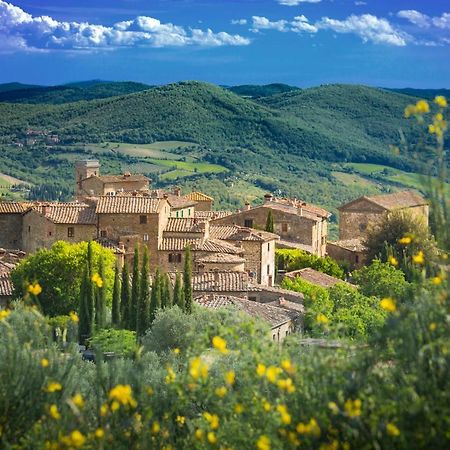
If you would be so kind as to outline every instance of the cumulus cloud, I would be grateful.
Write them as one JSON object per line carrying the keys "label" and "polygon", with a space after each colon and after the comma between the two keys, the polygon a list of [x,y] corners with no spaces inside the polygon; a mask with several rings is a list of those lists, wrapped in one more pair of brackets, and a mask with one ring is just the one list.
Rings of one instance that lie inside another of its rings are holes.
{"label": "cumulus cloud", "polygon": [[430,17],[415,10],[402,10],[397,13],[397,17],[403,18],[420,27],[421,28],[429,28],[431,23]]}
{"label": "cumulus cloud", "polygon": [[250,39],[237,35],[232,35],[225,32],[216,33],[209,29],[203,30],[194,28],[189,29],[169,23],[161,23],[158,19],[141,15],[133,20],[123,21],[110,26],[75,22],[60,22],[48,16],[34,17],[18,7],[4,1],[0,0],[0,50],[3,46],[5,41],[10,49],[15,44],[16,50],[33,49],[83,49],[131,47],[136,46],[149,47],[186,46],[191,45],[200,46],[249,45]]}
{"label": "cumulus cloud", "polygon": [[302,3],[319,3],[322,1],[320,0],[278,0],[278,3],[285,6],[296,6]]}
{"label": "cumulus cloud", "polygon": [[236,25],[245,25],[247,24],[247,20],[245,19],[236,19],[231,21],[231,24]]}
{"label": "cumulus cloud", "polygon": [[255,32],[259,32],[261,30],[275,30],[283,32],[287,30],[288,21],[284,20],[275,21],[271,21],[265,17],[257,16],[252,16],[252,22],[253,20],[251,31]]}
{"label": "cumulus cloud", "polygon": [[317,27],[309,23],[308,19],[303,15],[294,18],[294,19],[291,23],[291,31],[299,33],[303,32],[310,33],[315,33],[319,30],[318,29]]}
{"label": "cumulus cloud", "polygon": [[450,13],[443,13],[442,16],[438,17],[433,17],[432,21],[433,25],[439,28],[443,29],[450,30]]}
{"label": "cumulus cloud", "polygon": [[315,24],[317,28],[325,30],[332,30],[338,33],[348,33],[355,34],[362,38],[364,42],[370,41],[376,43],[380,43],[398,46],[406,46],[407,42],[414,40],[411,36],[404,32],[397,29],[386,19],[369,14],[362,15],[352,15],[344,20],[338,20],[325,17]]}

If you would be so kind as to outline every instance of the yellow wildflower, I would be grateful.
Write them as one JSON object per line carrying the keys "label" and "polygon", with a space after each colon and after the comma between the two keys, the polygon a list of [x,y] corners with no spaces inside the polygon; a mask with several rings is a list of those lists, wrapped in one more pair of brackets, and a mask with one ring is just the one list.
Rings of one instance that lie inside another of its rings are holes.
{"label": "yellow wildflower", "polygon": [[269,381],[269,382],[274,383],[276,382],[278,375],[281,371],[281,369],[277,367],[273,366],[269,366],[267,369],[266,374],[266,376]]}
{"label": "yellow wildflower", "polygon": [[329,402],[328,404],[328,408],[335,414],[337,414],[339,411],[339,409],[336,403],[334,402]]}
{"label": "yellow wildflower", "polygon": [[244,408],[242,404],[238,403],[234,406],[234,412],[238,414],[241,414],[244,410]]}
{"label": "yellow wildflower", "polygon": [[264,435],[261,435],[256,443],[256,446],[258,450],[270,450],[271,446],[270,445],[270,440],[268,436]]}
{"label": "yellow wildflower", "polygon": [[433,332],[434,331],[437,329],[437,325],[434,321],[433,323],[430,323],[429,328],[429,330]]}
{"label": "yellow wildflower", "polygon": [[317,323],[322,324],[326,324],[330,321],[329,320],[324,314],[320,313],[316,316],[316,319]]}
{"label": "yellow wildflower", "polygon": [[438,106],[442,108],[446,108],[448,105],[446,98],[443,96],[436,96],[434,100],[434,101]]}
{"label": "yellow wildflower", "polygon": [[259,363],[257,366],[256,371],[257,375],[261,377],[265,375],[266,371],[266,366],[263,364]]}
{"label": "yellow wildflower", "polygon": [[416,255],[414,255],[412,259],[415,264],[424,264],[425,260],[423,251],[419,251]]}
{"label": "yellow wildflower", "polygon": [[215,414],[211,414],[207,412],[206,411],[203,415],[204,417],[209,423],[212,429],[217,429],[219,426],[219,417]]}
{"label": "yellow wildflower", "polygon": [[185,424],[185,417],[183,416],[178,415],[176,418],[176,422],[181,425],[181,426]]}
{"label": "yellow wildflower", "polygon": [[227,344],[225,340],[219,336],[214,336],[212,340],[213,347],[220,351],[220,352],[224,354],[228,353]]}
{"label": "yellow wildflower", "polygon": [[233,371],[228,371],[225,376],[226,383],[230,385],[233,385],[235,382],[235,372]]}
{"label": "yellow wildflower", "polygon": [[158,423],[157,421],[153,423],[152,426],[151,430],[152,434],[158,434],[160,431],[160,426],[159,421]]}
{"label": "yellow wildflower", "polygon": [[380,307],[385,310],[392,313],[396,311],[396,309],[397,309],[395,300],[389,297],[385,298],[383,298],[380,302]]}
{"label": "yellow wildflower", "polygon": [[132,394],[132,389],[130,385],[122,385],[120,384],[111,389],[109,395],[109,399],[117,401],[123,405],[132,407],[132,408],[136,407],[137,403]]}
{"label": "yellow wildflower", "polygon": [[222,398],[227,394],[227,390],[226,387],[223,386],[215,389],[215,393],[218,397]]}
{"label": "yellow wildflower", "polygon": [[390,256],[389,259],[389,263],[393,266],[398,266],[398,261],[394,256]]}
{"label": "yellow wildflower", "polygon": [[403,245],[408,245],[412,242],[412,238],[409,236],[405,236],[398,240],[399,243]]}
{"label": "yellow wildflower", "polygon": [[405,108],[404,113],[405,118],[409,118],[411,115],[415,115],[417,113],[415,105],[410,104]]}
{"label": "yellow wildflower", "polygon": [[217,442],[217,438],[214,432],[210,431],[207,435],[207,439],[209,443],[214,444]]}
{"label": "yellow wildflower", "polygon": [[263,409],[267,412],[271,410],[271,404],[266,400],[264,400],[263,403]]}
{"label": "yellow wildflower", "polygon": [[11,311],[7,309],[5,310],[0,310],[0,320],[2,320],[9,316],[10,312]]}
{"label": "yellow wildflower", "polygon": [[82,394],[77,393],[72,397],[72,401],[76,407],[77,406],[79,408],[83,408],[85,403],[83,397],[80,395]]}
{"label": "yellow wildflower", "polygon": [[433,277],[432,280],[431,280],[434,285],[440,285],[442,282],[442,278],[439,276],[435,276],[437,277]]}
{"label": "yellow wildflower", "polygon": [[277,408],[277,410],[280,414],[282,423],[286,424],[290,424],[291,422],[291,418],[290,414],[289,414],[286,406],[284,405],[278,405]]}
{"label": "yellow wildflower", "polygon": [[176,375],[174,371],[171,367],[168,367],[167,370],[168,374],[165,378],[166,385],[167,384],[169,384],[175,381],[176,377]]}
{"label": "yellow wildflower", "polygon": [[62,385],[58,382],[50,382],[47,387],[46,390],[47,392],[52,393],[62,390]]}
{"label": "yellow wildflower", "polygon": [[397,426],[392,423],[388,423],[386,426],[386,430],[388,434],[388,435],[396,437],[400,435],[400,431]]}
{"label": "yellow wildflower", "polygon": [[114,400],[111,405],[111,411],[114,412],[115,412],[120,409],[120,403],[118,401]]}
{"label": "yellow wildflower", "polygon": [[52,404],[49,409],[49,411],[50,415],[53,419],[58,420],[62,417],[61,416],[58,409],[57,405],[53,404]]}
{"label": "yellow wildflower", "polygon": [[361,414],[361,409],[362,403],[360,399],[355,399],[354,401],[350,399],[349,399],[345,402],[344,407],[346,412],[348,416],[352,418],[355,417],[359,417]]}
{"label": "yellow wildflower", "polygon": [[79,322],[79,318],[76,312],[72,311],[69,314],[71,321],[76,322],[74,323],[78,323]]}
{"label": "yellow wildflower", "polygon": [[74,430],[70,435],[70,439],[71,443],[74,447],[78,448],[83,446],[86,440],[85,436],[79,431],[78,430]]}
{"label": "yellow wildflower", "polygon": [[295,370],[295,369],[290,360],[284,360],[281,362],[281,366],[287,373],[292,374]]}
{"label": "yellow wildflower", "polygon": [[106,404],[102,404],[104,405],[101,405],[100,410],[100,414],[102,417],[106,416],[106,415],[108,412],[108,406]]}
{"label": "yellow wildflower", "polygon": [[417,113],[420,114],[428,113],[430,111],[430,107],[427,101],[423,100],[419,100],[416,104],[415,106],[416,110]]}
{"label": "yellow wildflower", "polygon": [[146,393],[150,396],[153,395],[154,391],[152,387],[148,387],[145,389]]}
{"label": "yellow wildflower", "polygon": [[45,368],[49,366],[49,362],[47,358],[43,358],[42,360],[41,358],[41,365],[44,369]]}
{"label": "yellow wildflower", "polygon": [[39,283],[36,282],[33,286],[31,283],[28,287],[27,291],[33,295],[37,296],[42,292],[42,288]]}
{"label": "yellow wildflower", "polygon": [[98,288],[102,288],[103,286],[103,281],[101,277],[100,277],[98,273],[96,273],[91,277],[91,281],[96,284]]}
{"label": "yellow wildflower", "polygon": [[205,362],[204,363],[200,357],[196,357],[191,360],[189,369],[189,373],[194,380],[198,380],[198,378],[202,378],[203,379],[207,378],[208,374],[208,366]]}
{"label": "yellow wildflower", "polygon": [[281,389],[283,389],[287,391],[289,393],[293,393],[295,390],[295,386],[294,388],[293,382],[291,378],[286,378],[288,379],[282,379],[277,382],[277,386]]}
{"label": "yellow wildflower", "polygon": [[180,349],[178,348],[174,348],[173,351],[173,353],[178,355],[180,353]]}
{"label": "yellow wildflower", "polygon": [[203,431],[201,429],[197,429],[194,434],[196,439],[198,440],[202,440],[203,438]]}
{"label": "yellow wildflower", "polygon": [[99,439],[103,438],[105,434],[104,430],[101,428],[97,428],[95,432],[95,437]]}

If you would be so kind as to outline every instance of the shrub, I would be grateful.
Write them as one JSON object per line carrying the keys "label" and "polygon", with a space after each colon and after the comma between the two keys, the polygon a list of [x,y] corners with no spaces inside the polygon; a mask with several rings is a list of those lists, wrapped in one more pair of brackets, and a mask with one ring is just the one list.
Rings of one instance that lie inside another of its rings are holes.
{"label": "shrub", "polygon": [[137,349],[136,336],[135,331],[125,330],[112,329],[103,329],[95,333],[93,337],[89,339],[89,347],[92,347],[94,350],[102,352],[113,352],[117,356],[129,357],[134,355]]}

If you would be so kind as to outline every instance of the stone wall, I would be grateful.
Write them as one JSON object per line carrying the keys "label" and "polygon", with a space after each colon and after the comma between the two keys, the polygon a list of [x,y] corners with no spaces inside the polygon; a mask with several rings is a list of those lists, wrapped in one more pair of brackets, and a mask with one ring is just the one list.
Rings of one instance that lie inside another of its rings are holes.
{"label": "stone wall", "polygon": [[348,264],[351,270],[362,267],[366,261],[366,256],[364,252],[360,251],[355,251],[343,248],[332,243],[327,243],[327,254],[334,259],[340,263],[344,262]]}
{"label": "stone wall", "polygon": [[0,247],[8,249],[22,249],[23,244],[22,241],[22,230],[23,218],[22,214],[0,214]]}

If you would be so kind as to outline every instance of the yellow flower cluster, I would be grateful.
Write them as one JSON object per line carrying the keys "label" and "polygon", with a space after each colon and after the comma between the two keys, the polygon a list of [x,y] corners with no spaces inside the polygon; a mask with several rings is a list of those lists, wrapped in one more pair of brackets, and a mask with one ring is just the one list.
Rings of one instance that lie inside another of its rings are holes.
{"label": "yellow flower cluster", "polygon": [[41,367],[45,368],[49,366],[49,362],[47,358],[43,358],[42,360],[41,358]]}
{"label": "yellow flower cluster", "polygon": [[277,385],[280,389],[285,390],[289,393],[291,393],[295,392],[295,387],[291,378],[285,378],[287,379],[282,379],[278,380]]}
{"label": "yellow flower cluster", "polygon": [[49,413],[52,418],[56,420],[58,420],[62,417],[61,416],[58,409],[57,405],[53,404],[49,407]]}
{"label": "yellow flower cluster", "polygon": [[72,311],[69,314],[70,320],[76,323],[80,322],[79,321],[79,318],[76,312]]}
{"label": "yellow flower cluster", "polygon": [[429,125],[428,130],[430,134],[436,134],[437,137],[442,138],[444,134],[444,133],[447,129],[447,123],[444,119],[443,114],[440,112],[433,117],[433,123]]}
{"label": "yellow flower cluster", "polygon": [[98,288],[102,288],[103,286],[103,281],[99,274],[97,273],[96,273],[91,277],[91,281],[96,284]]}
{"label": "yellow flower cluster", "polygon": [[344,403],[344,408],[347,414],[350,418],[359,417],[361,414],[362,403],[360,399],[357,399],[353,400],[349,399]]}
{"label": "yellow flower cluster", "polygon": [[63,390],[62,389],[62,385],[58,382],[49,382],[49,383],[46,389],[47,392],[52,393]]}
{"label": "yellow flower cluster", "polygon": [[329,320],[324,314],[320,313],[316,316],[316,321],[317,323],[325,325],[329,323]]}
{"label": "yellow flower cluster", "polygon": [[296,426],[296,430],[298,434],[311,435],[317,437],[319,437],[321,433],[321,430],[315,418],[311,418],[309,422],[305,424],[306,423],[300,423]]}
{"label": "yellow flower cluster", "polygon": [[225,380],[227,384],[231,386],[232,385],[235,383],[235,372],[233,371],[228,371],[225,376]]}
{"label": "yellow flower cluster", "polygon": [[386,426],[386,430],[388,435],[395,437],[399,436],[400,435],[400,431],[396,425],[392,423],[388,423]]}
{"label": "yellow flower cluster", "polygon": [[0,310],[0,320],[2,320],[9,316],[10,312],[11,311],[7,309],[5,310]]}
{"label": "yellow flower cluster", "polygon": [[413,255],[412,259],[414,264],[423,265],[425,262],[425,260],[423,251],[419,251],[417,254]]}
{"label": "yellow flower cluster", "polygon": [[218,397],[223,398],[227,393],[227,388],[223,386],[215,389],[215,393]]}
{"label": "yellow flower cluster", "polygon": [[207,378],[208,374],[208,365],[199,357],[195,357],[197,358],[193,358],[190,362],[189,371],[190,376],[196,381],[200,378],[204,380],[205,379]]}
{"label": "yellow flower cluster", "polygon": [[270,450],[271,446],[270,443],[270,439],[269,437],[265,435],[261,435],[256,443],[256,446],[258,450]]}
{"label": "yellow flower cluster", "polygon": [[391,265],[394,266],[398,266],[398,261],[394,256],[390,256],[388,260]]}
{"label": "yellow flower cluster", "polygon": [[387,298],[383,298],[380,302],[380,307],[386,311],[392,313],[396,311],[396,309],[397,309],[395,300],[390,297],[385,297]]}
{"label": "yellow flower cluster", "polygon": [[129,406],[133,408],[137,407],[137,403],[132,394],[132,389],[130,385],[123,385],[119,384],[112,389],[109,394],[109,399],[118,402],[125,406]]}
{"label": "yellow flower cluster", "polygon": [[436,96],[434,100],[435,103],[441,108],[446,108],[448,105],[446,98],[443,96]]}
{"label": "yellow flower cluster", "polygon": [[61,439],[61,443],[69,448],[80,448],[85,444],[86,438],[79,430],[74,430],[70,435],[62,437]]}
{"label": "yellow flower cluster", "polygon": [[423,100],[419,100],[414,106],[414,104],[408,105],[405,109],[404,114],[405,118],[409,118],[413,115],[421,115],[429,112],[430,111],[430,107],[427,101]]}
{"label": "yellow flower cluster", "polygon": [[412,237],[408,236],[404,236],[398,240],[399,243],[403,245],[409,245],[412,241]]}
{"label": "yellow flower cluster", "polygon": [[280,414],[282,423],[288,425],[291,423],[291,416],[288,411],[287,407],[284,405],[278,405],[277,408],[277,410]]}
{"label": "yellow flower cluster", "polygon": [[208,412],[204,412],[206,413],[203,413],[203,417],[206,419],[210,426],[212,430],[218,429],[219,425],[219,418],[216,414],[212,414]]}
{"label": "yellow flower cluster", "polygon": [[166,384],[169,384],[175,381],[176,377],[176,375],[174,371],[171,367],[168,367],[167,370],[168,373],[165,379]]}
{"label": "yellow flower cluster", "polygon": [[85,402],[81,394],[77,393],[71,399],[72,403],[79,408],[83,408],[85,403]]}
{"label": "yellow flower cluster", "polygon": [[213,347],[220,351],[220,352],[224,354],[228,353],[227,344],[225,340],[219,336],[214,336],[212,340],[212,343]]}
{"label": "yellow flower cluster", "polygon": [[37,296],[42,292],[42,288],[39,283],[36,282],[35,284],[30,284],[27,289],[27,291],[31,294],[35,296]]}

